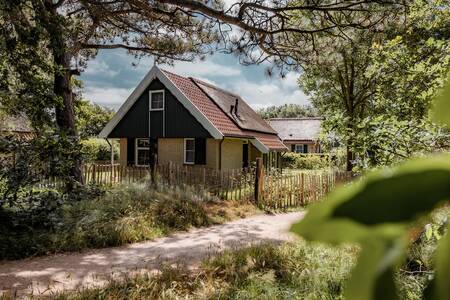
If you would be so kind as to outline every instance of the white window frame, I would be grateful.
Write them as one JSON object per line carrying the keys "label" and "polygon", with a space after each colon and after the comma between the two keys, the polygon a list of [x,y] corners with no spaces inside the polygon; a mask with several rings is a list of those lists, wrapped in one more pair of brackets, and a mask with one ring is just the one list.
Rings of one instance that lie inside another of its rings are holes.
{"label": "white window frame", "polygon": [[[185,138],[184,141],[183,151],[184,155],[184,164],[191,164],[191,165],[195,164],[195,138]],[[193,149],[194,157],[193,155],[194,161],[190,162],[189,162],[185,159],[187,158],[186,155],[187,150],[186,147],[187,141],[193,141],[194,145],[194,151]]]}
{"label": "white window frame", "polygon": [[[300,153],[304,153],[304,145],[306,144],[295,144],[294,151],[295,149],[295,153]],[[299,151],[301,152],[297,151],[297,147],[300,146],[301,146],[300,149],[301,147],[301,151]]]}
{"label": "white window frame", "polygon": [[[149,110],[152,111],[163,111],[165,107],[165,90],[163,89],[161,90],[150,90],[149,93]],[[152,108],[152,95],[157,93],[162,93],[162,99],[163,97],[162,104],[162,108]]]}
{"label": "white window frame", "polygon": [[148,150],[150,153],[150,143],[149,145],[148,147],[138,147],[138,140],[148,140],[150,142],[149,139],[150,138],[135,138],[135,165],[137,166],[144,167],[149,165],[139,165],[138,162],[138,150]]}

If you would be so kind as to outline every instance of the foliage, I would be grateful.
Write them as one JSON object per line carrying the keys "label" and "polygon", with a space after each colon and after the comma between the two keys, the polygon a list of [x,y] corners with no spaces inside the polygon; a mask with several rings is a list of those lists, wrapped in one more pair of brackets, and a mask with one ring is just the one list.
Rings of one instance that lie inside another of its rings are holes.
{"label": "foliage", "polygon": [[259,109],[257,112],[263,119],[280,118],[290,118],[311,117],[318,117],[317,111],[313,107],[308,105],[289,104],[285,104],[280,106],[270,106],[266,108]]}
{"label": "foliage", "polygon": [[[82,153],[84,162],[105,161],[110,161],[111,157],[111,150],[110,146],[106,140],[102,139],[98,139],[93,138],[85,140],[81,141],[82,147],[81,151]],[[114,158],[116,161],[119,157],[119,148],[118,144],[113,142],[114,152]]]}
{"label": "foliage", "polygon": [[[31,198],[21,198],[28,207],[19,207],[7,208],[0,211],[0,259],[17,259],[30,256],[81,250],[88,248],[109,247],[151,239],[165,235],[176,230],[186,230],[192,227],[209,225],[224,222],[239,216],[234,210],[243,210],[249,213],[255,213],[256,209],[252,206],[244,203],[234,204],[219,202],[205,194],[199,194],[187,187],[161,186],[155,189],[144,185],[120,186],[110,191],[103,192],[94,186],[82,189],[79,193],[79,201],[68,201],[67,194],[62,194],[52,190],[41,191],[33,196],[33,201],[26,202]],[[47,203],[42,205],[39,201]]]}
{"label": "foliage", "polygon": [[15,205],[19,198],[34,194],[33,188],[41,180],[51,177],[58,177],[73,187],[74,178],[70,174],[70,170],[72,166],[72,161],[77,160],[80,154],[78,141],[65,136],[56,136],[50,133],[42,133],[40,136],[29,139],[22,139],[13,135],[0,136],[0,151],[11,158],[0,165],[0,179],[1,183],[0,190],[1,195],[0,202],[0,210],[6,203],[11,207]]}
{"label": "foliage", "polygon": [[315,169],[320,169],[328,167],[330,164],[327,156],[316,155],[308,154],[297,153],[287,152],[282,157],[282,161],[283,167],[287,168],[298,169],[306,169],[310,170]]}
{"label": "foliage", "polygon": [[[317,52],[305,57],[305,70],[300,79],[300,84],[310,97],[314,105],[325,119],[323,123],[325,130],[338,136],[348,149],[347,169],[351,169],[354,164],[364,168],[396,162],[416,154],[426,152],[435,146],[439,146],[448,138],[448,134],[428,120],[427,115],[431,99],[442,85],[450,66],[449,61],[449,2],[445,0],[422,1],[417,0],[406,10],[408,14],[405,22],[392,18],[382,23],[384,30],[352,31],[346,40],[337,41],[324,37],[316,40]],[[394,142],[385,139],[395,137]]]}
{"label": "foliage", "polygon": [[88,101],[82,100],[78,100],[75,105],[75,111],[77,119],[77,126],[78,132],[81,138],[96,137],[110,120],[114,116],[114,111],[96,104],[91,103]]}

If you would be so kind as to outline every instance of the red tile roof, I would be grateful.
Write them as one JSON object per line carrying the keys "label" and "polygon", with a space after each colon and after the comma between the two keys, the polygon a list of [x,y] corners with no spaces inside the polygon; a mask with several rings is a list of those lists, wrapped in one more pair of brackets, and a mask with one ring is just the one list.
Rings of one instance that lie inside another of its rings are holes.
{"label": "red tile roof", "polygon": [[[285,150],[287,149],[273,130],[268,124],[266,128],[260,125],[265,120],[256,120],[259,124],[258,128],[265,129],[262,131],[249,130],[238,126],[237,122],[221,109],[217,103],[213,100],[211,96],[206,93],[205,89],[201,89],[195,82],[200,80],[188,78],[163,70],[164,73],[177,88],[185,95],[188,100],[192,102],[203,115],[225,136],[232,137],[257,138],[262,143],[271,150]],[[254,118],[261,118],[258,116],[251,116]]]}

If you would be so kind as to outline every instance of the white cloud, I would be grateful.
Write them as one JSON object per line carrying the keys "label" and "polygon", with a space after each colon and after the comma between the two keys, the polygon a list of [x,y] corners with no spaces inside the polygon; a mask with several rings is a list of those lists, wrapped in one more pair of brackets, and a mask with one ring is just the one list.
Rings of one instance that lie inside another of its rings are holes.
{"label": "white cloud", "polygon": [[117,110],[125,101],[132,92],[134,88],[128,89],[123,88],[105,87],[99,87],[93,86],[85,89],[85,91],[83,94],[83,98],[104,106],[112,108]]}
{"label": "white cloud", "polygon": [[202,61],[198,62],[178,62],[173,66],[163,66],[162,68],[166,69],[175,73],[186,76],[198,77],[219,76],[227,77],[240,75],[241,71],[238,66],[234,67],[222,65],[216,63],[211,61]]}
{"label": "white cloud", "polygon": [[230,90],[240,95],[250,105],[255,109],[275,105],[279,105],[288,103],[303,104],[301,105],[309,104],[309,98],[296,86],[287,87],[293,83],[287,82],[283,84],[283,79],[277,79],[269,81],[257,83],[246,81],[240,81],[229,85]]}
{"label": "white cloud", "polygon": [[88,63],[88,67],[86,69],[84,73],[87,75],[100,75],[108,77],[113,77],[119,74],[119,71],[111,69],[109,65],[104,61],[94,60],[93,60]]}

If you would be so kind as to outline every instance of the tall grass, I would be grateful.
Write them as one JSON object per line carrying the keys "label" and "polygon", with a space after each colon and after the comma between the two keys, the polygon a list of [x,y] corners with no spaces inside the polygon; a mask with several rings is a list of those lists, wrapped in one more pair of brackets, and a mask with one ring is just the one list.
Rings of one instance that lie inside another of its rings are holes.
{"label": "tall grass", "polygon": [[52,226],[39,228],[33,226],[6,224],[0,225],[0,259],[17,259],[29,256],[80,250],[87,248],[96,248],[121,245],[155,238],[169,233],[176,230],[186,230],[192,227],[206,226],[223,222],[233,217],[214,207],[226,206],[206,194],[197,192],[186,187],[174,187],[160,186],[156,188],[151,188],[145,185],[132,185],[119,187],[107,192],[104,196],[92,199],[84,199],[80,201],[62,205],[52,218]]}
{"label": "tall grass", "polygon": [[330,248],[318,245],[309,245],[303,242],[282,245],[266,244],[252,246],[244,249],[226,251],[218,256],[204,261],[200,269],[194,272],[186,270],[183,266],[165,267],[158,276],[143,275],[119,281],[113,281],[104,288],[90,289],[58,295],[56,299],[210,299],[341,299],[344,287],[344,283],[354,262],[355,253],[357,249],[353,247]]}

